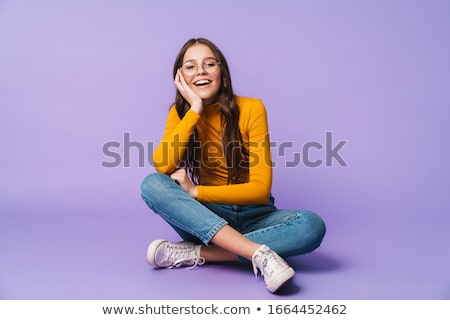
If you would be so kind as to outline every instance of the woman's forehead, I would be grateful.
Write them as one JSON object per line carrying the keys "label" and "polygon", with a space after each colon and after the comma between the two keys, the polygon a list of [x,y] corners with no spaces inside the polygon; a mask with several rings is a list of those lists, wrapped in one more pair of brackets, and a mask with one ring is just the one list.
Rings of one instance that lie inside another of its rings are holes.
{"label": "woman's forehead", "polygon": [[211,49],[207,46],[203,44],[195,44],[188,49],[185,54],[184,57],[183,61],[191,60],[202,61],[206,58],[210,57],[214,59],[215,56]]}

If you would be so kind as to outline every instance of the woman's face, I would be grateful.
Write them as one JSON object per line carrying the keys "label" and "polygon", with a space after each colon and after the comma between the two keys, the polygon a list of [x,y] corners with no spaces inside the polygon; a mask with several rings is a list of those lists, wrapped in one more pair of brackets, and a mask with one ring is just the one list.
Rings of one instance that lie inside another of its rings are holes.
{"label": "woman's face", "polygon": [[189,48],[186,52],[183,59],[183,66],[188,66],[189,64],[191,71],[196,69],[195,73],[186,75],[187,72],[182,72],[184,78],[190,88],[202,98],[204,105],[209,105],[217,101],[221,83],[221,68],[218,64],[216,68],[212,67],[213,71],[210,70],[212,64],[205,65],[205,61],[213,62],[217,61],[215,56],[210,48],[206,45],[197,43]]}

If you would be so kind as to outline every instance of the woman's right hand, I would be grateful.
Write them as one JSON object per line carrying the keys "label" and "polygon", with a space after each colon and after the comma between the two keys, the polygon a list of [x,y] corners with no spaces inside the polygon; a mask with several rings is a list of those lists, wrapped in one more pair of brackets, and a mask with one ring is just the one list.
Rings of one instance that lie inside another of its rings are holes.
{"label": "woman's right hand", "polygon": [[184,98],[190,105],[192,110],[198,114],[202,113],[203,107],[203,103],[201,97],[197,95],[187,83],[184,78],[184,77],[179,69],[178,69],[176,74],[175,77],[174,83],[177,89]]}
{"label": "woman's right hand", "polygon": [[180,168],[173,172],[170,176],[170,178],[179,184],[181,188],[185,191],[192,197],[196,199],[198,195],[198,191],[197,187],[193,184],[188,175],[185,168]]}

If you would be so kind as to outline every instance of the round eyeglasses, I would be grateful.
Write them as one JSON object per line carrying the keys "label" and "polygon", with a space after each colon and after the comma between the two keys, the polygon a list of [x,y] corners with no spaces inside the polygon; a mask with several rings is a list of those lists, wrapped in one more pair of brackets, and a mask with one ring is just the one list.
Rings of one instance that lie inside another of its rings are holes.
{"label": "round eyeglasses", "polygon": [[[210,74],[214,73],[219,69],[220,61],[217,60],[213,58],[206,58],[202,63],[203,70],[207,73]],[[197,64],[192,60],[187,60],[180,68],[181,70],[185,76],[192,76],[196,74],[199,68]]]}

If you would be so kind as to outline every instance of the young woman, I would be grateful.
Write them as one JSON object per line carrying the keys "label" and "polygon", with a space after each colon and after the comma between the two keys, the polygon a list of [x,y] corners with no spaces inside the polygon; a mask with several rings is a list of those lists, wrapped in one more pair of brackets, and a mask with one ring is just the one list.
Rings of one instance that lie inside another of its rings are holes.
{"label": "young woman", "polygon": [[313,251],[320,245],[325,233],[325,225],[319,216],[309,211],[280,210],[274,206],[274,199],[271,195],[272,167],[268,126],[265,107],[259,99],[234,96],[228,65],[222,52],[209,40],[200,38],[187,41],[181,49],[176,59],[173,73],[175,86],[177,90],[175,102],[169,112],[164,135],[153,156],[154,166],[158,172],[147,176],[141,185],[142,197],[148,206],[174,228],[184,241],[180,242],[170,242],[166,240],[155,240],[148,246],[147,261],[155,268],[170,268],[184,266],[194,267],[208,262],[231,261],[251,262],[255,276],[260,270],[269,292],[275,292],[294,276],[294,271],[282,257],[302,254]]}

